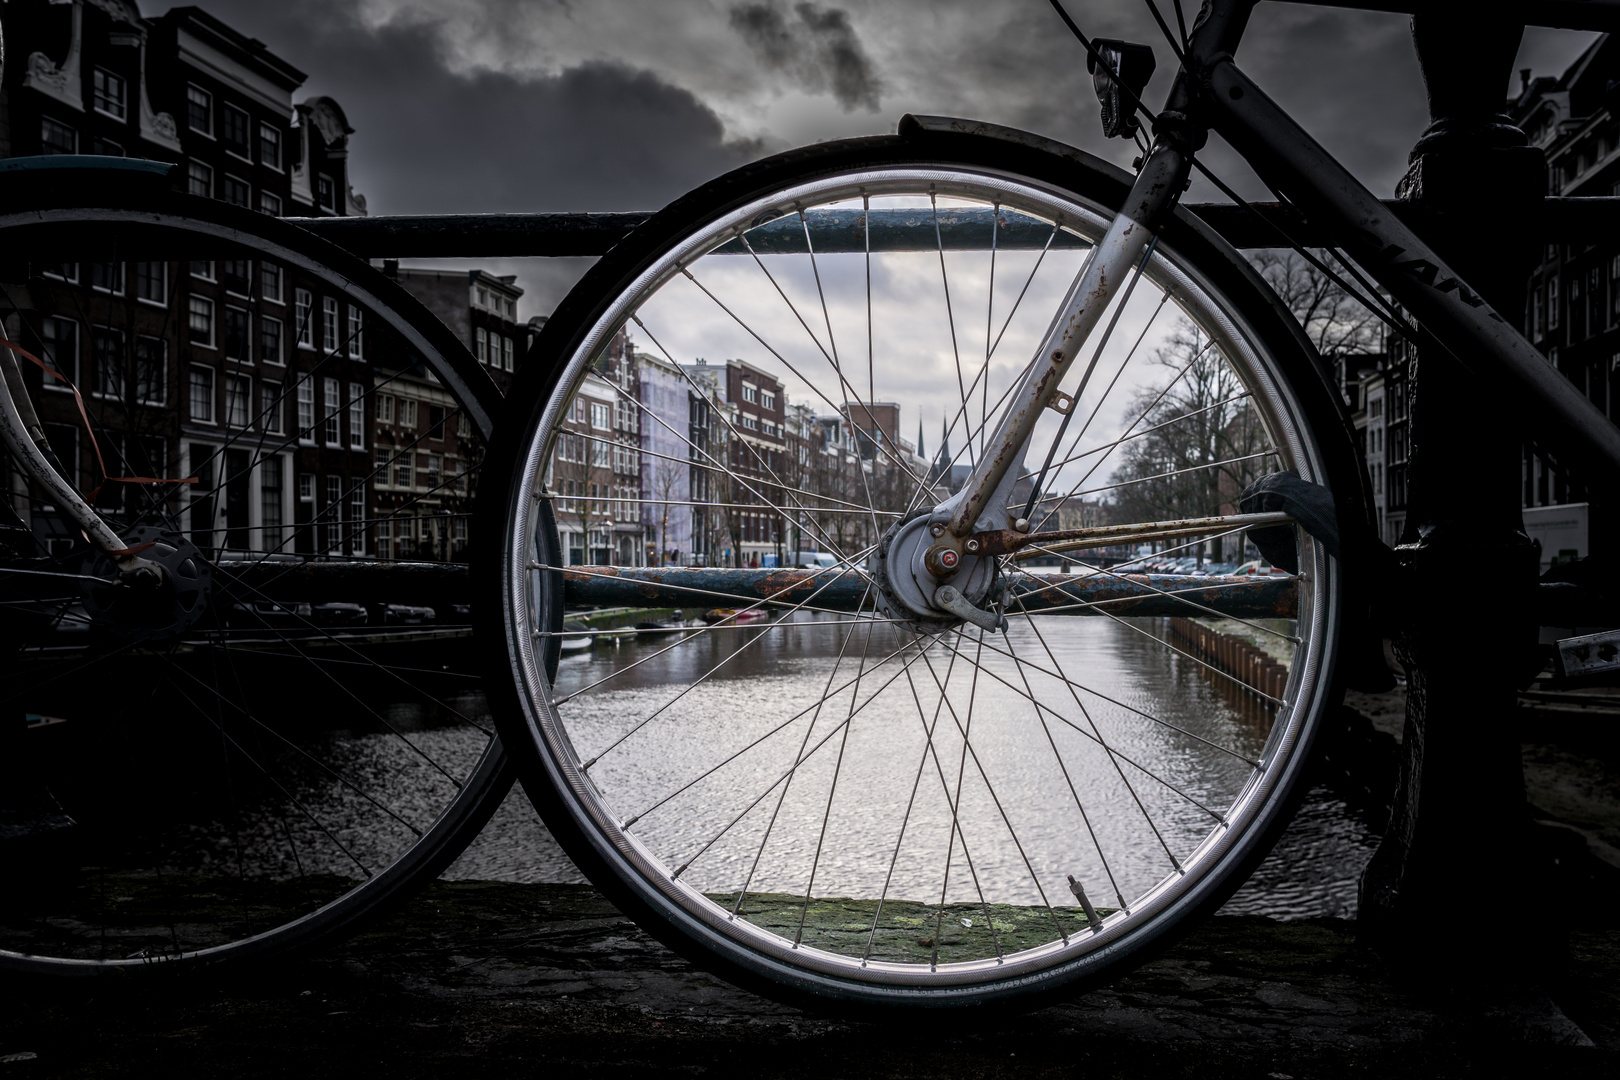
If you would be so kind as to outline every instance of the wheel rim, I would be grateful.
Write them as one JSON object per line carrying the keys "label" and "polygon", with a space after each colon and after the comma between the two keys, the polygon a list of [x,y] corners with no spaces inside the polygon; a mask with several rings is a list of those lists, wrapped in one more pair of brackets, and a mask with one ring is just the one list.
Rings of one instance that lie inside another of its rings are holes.
{"label": "wheel rim", "polygon": [[[111,586],[50,594],[51,575],[112,572],[66,536],[52,540],[53,516],[14,469],[7,470],[16,508],[34,533],[0,565],[16,593],[6,707],[18,763],[0,785],[19,882],[0,917],[0,964],[54,973],[266,952],[331,934],[456,854],[503,780],[502,757],[472,671],[458,547],[489,428],[493,387],[441,332],[375,275],[275,224],[197,204],[184,211],[62,210],[0,218],[11,259],[3,306],[8,338],[75,378],[110,476],[198,477],[196,485],[107,483],[97,506],[123,531],[202,562],[206,612],[187,609],[154,634],[124,607],[121,626],[99,609]],[[55,443],[78,446],[73,482],[89,489],[100,471],[69,395],[45,390],[27,363],[32,397]],[[421,411],[414,425],[380,419],[383,396]],[[400,522],[427,519],[433,543],[402,546]],[[424,575],[416,586],[388,577],[409,565]]]}
{"label": "wheel rim", "polygon": [[[1301,534],[1297,616],[1287,626],[1245,622],[1240,632],[1287,645],[1287,688],[1259,698],[1259,730],[1234,731],[1234,706],[1196,693],[1195,679],[1236,682],[1171,642],[1158,620],[1015,617],[1006,638],[955,631],[913,639],[877,616],[813,627],[834,617],[802,599],[760,632],[722,623],[668,647],[636,644],[632,655],[553,682],[541,667],[556,595],[602,572],[535,569],[543,502],[555,508],[558,529],[589,534],[595,468],[570,439],[640,446],[646,476],[685,442],[687,503],[719,502],[733,547],[765,550],[735,515],[775,515],[785,542],[794,527],[864,576],[882,522],[933,504],[920,492],[929,463],[894,449],[885,463],[901,497],[882,492],[883,450],[871,449],[860,481],[833,488],[770,456],[771,432],[745,432],[743,416],[761,413],[731,371],[706,442],[661,419],[644,382],[603,389],[589,372],[622,330],[697,398],[707,381],[693,361],[711,350],[748,361],[756,385],[857,424],[863,402],[898,401],[907,428],[921,407],[945,419],[958,460],[988,424],[1085,253],[1110,220],[1106,211],[1049,189],[979,170],[897,168],[834,176],[771,194],[705,222],[648,264],[585,328],[526,443],[511,523],[508,612],[530,742],[595,858],[644,902],[675,912],[687,935],[778,979],[891,993],[969,990],[1099,964],[1214,896],[1270,830],[1301,765],[1299,750],[1327,696],[1336,571],[1320,545]],[[1320,483],[1324,469],[1298,405],[1246,321],[1196,269],[1159,247],[1075,411],[1082,419],[1100,397],[1103,430],[1066,431],[1052,491],[1086,494],[1148,487],[1093,469],[1085,451],[1161,423],[1139,349],[1154,347],[1154,321],[1178,315],[1196,325],[1194,374],[1241,389],[1244,411],[1212,409],[1224,424],[1249,424],[1264,436],[1263,473],[1287,466]],[[808,253],[845,215],[869,213],[871,226],[909,215],[944,251],[881,249],[865,224],[858,249]],[[1089,647],[1120,649],[1125,642],[1149,649],[1138,678],[1113,687],[1073,673]],[[945,235],[992,213],[997,233],[1035,235],[1022,251],[952,251]],[[578,401],[606,397],[637,413],[640,432],[593,436]],[[762,702],[735,733],[716,732],[704,718],[740,715],[723,690],[747,667]],[[1093,932],[1065,879],[1072,872],[1103,916]],[[1038,430],[1026,463],[1038,470],[1058,420]],[[761,453],[720,459],[712,429]],[[1193,716],[1152,716],[1179,694],[1197,699]],[[637,677],[648,664],[675,668],[684,647],[691,674]],[[1107,411],[1120,383],[1139,392],[1132,408]],[[698,498],[701,472],[729,497]],[[864,510],[873,523],[866,532],[838,525]],[[799,255],[780,254],[792,234],[808,235]],[[1204,771],[1175,772],[1178,757],[1195,757]],[[936,806],[919,815],[918,800],[932,783]],[[1068,803],[1066,810],[1026,815],[1038,803]],[[1237,771],[1209,767],[1213,758],[1244,763]],[[914,844],[920,871],[901,871]],[[883,336],[914,336],[909,352]],[[783,673],[797,652],[815,659]]]}

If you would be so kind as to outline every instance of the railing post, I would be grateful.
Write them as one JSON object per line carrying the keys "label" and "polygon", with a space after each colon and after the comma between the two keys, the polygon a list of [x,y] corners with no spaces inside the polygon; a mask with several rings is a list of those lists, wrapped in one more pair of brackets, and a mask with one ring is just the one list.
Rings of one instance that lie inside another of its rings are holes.
{"label": "railing post", "polygon": [[[1423,343],[1410,374],[1411,428],[1408,515],[1397,553],[1403,579],[1389,589],[1396,652],[1408,675],[1408,696],[1401,775],[1389,829],[1361,880],[1359,921],[1364,939],[1389,957],[1418,965],[1444,961],[1446,970],[1533,966],[1546,958],[1526,954],[1543,935],[1512,935],[1514,956],[1503,956],[1502,931],[1518,922],[1515,912],[1537,883],[1516,725],[1516,682],[1535,639],[1529,612],[1539,562],[1524,530],[1520,505],[1520,432],[1509,395],[1470,374],[1467,355],[1454,358],[1432,343]],[[1523,27],[1488,18],[1489,5],[1456,4],[1448,12],[1414,16],[1412,30],[1429,95],[1431,124],[1412,152],[1411,165],[1397,192],[1423,210],[1425,239],[1508,320],[1519,320],[1540,238],[1530,227],[1545,191],[1545,159],[1501,110]]]}

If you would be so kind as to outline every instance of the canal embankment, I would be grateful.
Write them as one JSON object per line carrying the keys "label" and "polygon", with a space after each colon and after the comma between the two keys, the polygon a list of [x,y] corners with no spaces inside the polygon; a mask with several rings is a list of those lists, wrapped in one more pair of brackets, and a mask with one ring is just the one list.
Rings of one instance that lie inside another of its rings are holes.
{"label": "canal embankment", "polygon": [[1401,981],[1357,943],[1353,922],[1216,917],[1153,962],[1109,985],[1026,1014],[854,1019],[805,1013],[733,988],[674,955],[620,915],[589,886],[439,883],[372,930],[321,956],[231,975],[207,972],[156,979],[76,980],[50,986],[8,986],[0,1024],[0,1077],[147,1075],[155,1068],[184,1076],[418,1077],[468,1074],[600,1076],[737,1075],[772,1077],[1140,1077],[1261,1078],[1512,1076],[1607,1077],[1620,1068],[1620,929],[1596,924],[1574,932],[1568,969],[1548,988],[1502,982],[1468,985],[1441,976],[1421,985]]}

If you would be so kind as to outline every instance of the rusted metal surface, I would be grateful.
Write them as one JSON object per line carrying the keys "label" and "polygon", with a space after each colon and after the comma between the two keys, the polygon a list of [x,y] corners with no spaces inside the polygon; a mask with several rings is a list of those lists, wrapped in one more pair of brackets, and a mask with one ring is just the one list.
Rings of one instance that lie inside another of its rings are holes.
{"label": "rusted metal surface", "polygon": [[1290,524],[1293,519],[1285,512],[1267,512],[1130,524],[1023,533],[1012,530],[986,531],[969,538],[979,544],[973,553],[984,555],[1008,554],[1037,544],[1046,552],[1075,550],[1148,540],[1203,535],[1236,529]]}
{"label": "rusted metal surface", "polygon": [[[571,607],[628,606],[712,608],[765,602],[765,606],[781,610],[803,604],[805,608],[849,612],[871,609],[865,578],[851,570],[686,568],[627,568],[580,566],[562,569],[567,604]],[[1123,616],[1194,615],[1187,600],[1222,614],[1248,618],[1293,618],[1297,604],[1297,581],[1291,577],[1195,577],[1176,575],[1020,575],[1005,582],[1004,595],[1008,610],[1079,615],[1108,613]]]}
{"label": "rusted metal surface", "polygon": [[1020,573],[1007,584],[1004,597],[1008,611],[1084,615],[1108,613],[1117,616],[1180,616],[1209,613],[1192,608],[1188,601],[1227,616],[1247,618],[1293,618],[1297,610],[1297,579],[1288,575],[1200,577],[1177,575],[1032,575]]}

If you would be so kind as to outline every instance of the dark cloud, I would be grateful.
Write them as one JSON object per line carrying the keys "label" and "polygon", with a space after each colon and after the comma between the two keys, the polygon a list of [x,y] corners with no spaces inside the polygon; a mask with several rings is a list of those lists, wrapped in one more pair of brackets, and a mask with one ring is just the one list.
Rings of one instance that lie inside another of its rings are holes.
{"label": "dark cloud", "polygon": [[371,213],[471,212],[647,209],[659,207],[686,190],[761,153],[758,143],[729,137],[719,116],[695,95],[649,72],[606,61],[583,62],[546,77],[483,71],[464,75],[450,71],[435,24],[422,22],[366,28],[347,5],[295,0],[274,5],[215,3],[209,9],[311,74],[304,93],[326,93],[339,100],[356,132],[351,140],[351,170],[355,187],[367,196]]}
{"label": "dark cloud", "polygon": [[729,23],[756,52],[772,71],[790,75],[805,89],[817,93],[829,91],[846,112],[860,106],[874,113],[879,110],[882,86],[866,51],[856,34],[846,11],[836,8],[822,8],[807,2],[794,5],[792,18],[774,3],[735,4],[729,11]]}

